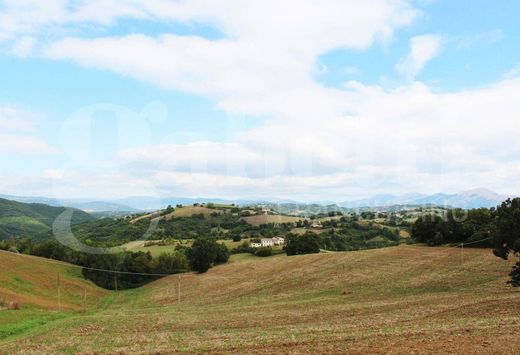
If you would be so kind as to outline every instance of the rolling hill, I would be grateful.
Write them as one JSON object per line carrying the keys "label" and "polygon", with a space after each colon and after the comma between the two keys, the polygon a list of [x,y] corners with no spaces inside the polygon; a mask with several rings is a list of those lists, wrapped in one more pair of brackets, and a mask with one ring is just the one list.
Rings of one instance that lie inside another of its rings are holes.
{"label": "rolling hill", "polygon": [[82,310],[84,291],[86,287],[88,296],[87,300],[89,305],[97,304],[101,296],[108,293],[81,277],[81,269],[66,263],[30,256],[0,251],[0,264],[5,271],[0,274],[0,300],[17,302],[23,307],[36,307],[51,310],[57,310],[57,278],[59,272],[61,285],[61,305],[63,310]]}
{"label": "rolling hill", "polygon": [[[51,230],[52,224],[56,218],[67,209],[64,207],[56,207],[38,203],[32,203],[28,204],[4,199],[0,199],[0,240],[9,238],[20,239],[26,238],[31,239],[35,238]],[[75,209],[72,218],[72,224],[76,224],[94,220],[94,217],[83,211]]]}
{"label": "rolling hill", "polygon": [[[101,300],[109,293],[81,277],[81,270],[68,264],[50,260],[0,251],[0,264],[2,268],[0,274],[0,344],[4,338],[13,338],[47,326],[58,320],[67,318],[82,310],[84,298],[86,292],[86,310],[99,309]],[[20,310],[3,310],[1,305],[10,303],[14,302],[19,305]],[[60,278],[61,313],[57,313],[58,307],[57,280],[59,272]]]}
{"label": "rolling hill", "polygon": [[[191,352],[279,354],[284,353],[386,353],[390,348],[396,353],[518,353],[520,349],[520,293],[505,284],[512,262],[505,262],[493,256],[489,249],[464,249],[464,261],[461,265],[461,249],[401,246],[367,251],[319,254],[290,257],[255,258],[244,254],[235,255],[230,263],[212,269],[206,274],[186,274],[164,278],[140,289],[120,292],[110,298],[99,312],[54,321],[52,328],[44,328],[23,338],[8,338],[0,342],[0,353],[25,353],[37,350],[42,353],[100,352],[119,353],[158,353]],[[179,303],[179,282],[181,287]]]}

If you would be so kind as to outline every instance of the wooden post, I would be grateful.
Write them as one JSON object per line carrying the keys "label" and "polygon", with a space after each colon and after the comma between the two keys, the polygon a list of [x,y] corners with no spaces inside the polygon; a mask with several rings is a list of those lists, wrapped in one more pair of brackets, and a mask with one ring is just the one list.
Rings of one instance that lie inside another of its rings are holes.
{"label": "wooden post", "polygon": [[84,290],[83,305],[83,312],[86,313],[86,306],[87,294],[87,290],[85,285]]}
{"label": "wooden post", "polygon": [[461,243],[461,266],[463,267],[464,262],[463,253],[464,243]]}
{"label": "wooden post", "polygon": [[181,283],[180,272],[178,275],[178,303],[180,306],[181,298]]}
{"label": "wooden post", "polygon": [[118,285],[117,272],[115,275],[115,290],[117,293],[118,289]]}
{"label": "wooden post", "polygon": [[61,312],[61,286],[60,277],[60,273],[58,272],[57,284],[58,292],[58,312]]}

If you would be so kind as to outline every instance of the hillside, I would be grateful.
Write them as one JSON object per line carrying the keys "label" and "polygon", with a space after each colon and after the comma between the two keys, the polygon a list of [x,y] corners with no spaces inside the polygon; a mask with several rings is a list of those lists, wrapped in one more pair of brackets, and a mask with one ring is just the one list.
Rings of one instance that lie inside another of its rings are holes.
{"label": "hillside", "polygon": [[[19,239],[28,238],[34,238],[51,230],[52,224],[56,218],[67,209],[64,207],[55,207],[38,203],[22,203],[4,199],[0,199],[0,240],[11,238]],[[94,218],[84,211],[78,210],[74,210],[72,220],[72,224],[76,224],[94,220]]]}
{"label": "hillside", "polygon": [[138,290],[119,292],[103,312],[56,321],[53,327],[23,339],[0,341],[0,352],[21,353],[35,350],[46,353],[93,352],[97,349],[113,353],[167,353],[188,351],[197,353],[207,351],[222,353],[307,353],[320,352],[385,353],[391,347],[397,353],[483,353],[518,353],[520,349],[520,293],[505,285],[512,262],[505,262],[493,256],[490,250],[464,249],[464,264],[461,266],[461,250],[454,248],[432,248],[416,246],[402,246],[368,251],[320,254],[292,257],[255,258],[243,254],[235,256],[231,263],[214,268],[202,275],[188,274],[181,276],[181,304],[177,306],[179,277],[165,278]]}
{"label": "hillside", "polygon": [[258,215],[244,217],[240,218],[245,221],[249,224],[255,226],[259,226],[265,224],[272,224],[291,223],[295,223],[304,219],[304,218],[289,216],[260,214]]}
{"label": "hillside", "polygon": [[94,304],[107,292],[83,279],[80,269],[68,264],[41,258],[0,251],[0,263],[3,271],[0,275],[0,299],[6,301],[16,301],[23,307],[37,307],[52,310],[57,310],[57,278],[59,272],[61,285],[61,303],[62,309],[81,310],[83,305],[84,288],[87,287],[88,300],[90,305]]}
{"label": "hillside", "polygon": [[[2,268],[0,275],[0,342],[7,337],[14,337],[22,335],[50,324],[60,319],[69,318],[75,312],[83,310],[83,302],[86,290],[86,306],[88,311],[99,308],[101,300],[108,292],[83,279],[80,269],[71,266],[71,265],[40,258],[27,256],[0,251],[0,264]],[[61,312],[57,313],[58,307],[57,282],[58,272],[60,276],[61,292]],[[1,305],[13,302],[19,304],[20,310],[3,310]]]}

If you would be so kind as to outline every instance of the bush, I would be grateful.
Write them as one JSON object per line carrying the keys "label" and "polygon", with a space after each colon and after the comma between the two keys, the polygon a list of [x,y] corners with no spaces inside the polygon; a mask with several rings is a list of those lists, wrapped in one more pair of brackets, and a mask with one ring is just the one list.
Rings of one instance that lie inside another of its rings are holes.
{"label": "bush", "polygon": [[194,241],[192,247],[187,250],[187,255],[190,267],[194,270],[200,273],[206,272],[214,264],[218,264],[227,262],[229,258],[229,252],[227,248],[224,244],[217,244],[215,240],[204,238],[199,238]]}
{"label": "bush", "polygon": [[220,264],[228,262],[230,255],[230,253],[227,247],[223,244],[217,244],[216,259],[215,257],[214,263],[216,264]]}
{"label": "bush", "polygon": [[517,262],[510,274],[511,278],[511,280],[507,282],[514,287],[520,287],[520,261],[518,262]]}
{"label": "bush", "polygon": [[291,235],[287,235],[287,244],[285,250],[287,255],[299,255],[315,253],[320,253],[320,240],[319,236],[312,232],[308,232],[301,236]]}
{"label": "bush", "polygon": [[259,257],[268,257],[273,255],[273,251],[271,247],[263,247],[257,249],[254,254],[255,255]]}
{"label": "bush", "polygon": [[254,253],[254,249],[250,247],[250,243],[247,240],[243,242],[243,243],[236,247],[231,250],[232,255],[233,254],[246,253]]}

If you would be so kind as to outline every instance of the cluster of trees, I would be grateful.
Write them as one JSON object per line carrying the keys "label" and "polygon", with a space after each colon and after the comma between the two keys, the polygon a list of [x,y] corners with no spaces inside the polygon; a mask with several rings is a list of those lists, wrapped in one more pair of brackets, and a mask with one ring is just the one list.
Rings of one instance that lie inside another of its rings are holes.
{"label": "cluster of trees", "polygon": [[194,241],[191,248],[187,248],[186,252],[191,269],[201,273],[208,271],[211,266],[219,264],[226,263],[229,259],[230,253],[227,247],[223,244],[218,244],[215,240],[207,238],[199,238]]}
{"label": "cluster of trees", "polygon": [[[84,267],[82,271],[84,277],[92,281],[99,286],[108,289],[122,289],[139,287],[164,275],[186,272],[190,270],[201,272],[205,272],[213,265],[227,262],[229,258],[229,251],[226,246],[211,239],[201,238],[195,241],[191,248],[184,247],[154,258],[149,252],[137,252],[123,251],[117,254],[99,255],[89,254],[73,250],[55,241],[50,241],[38,243],[26,240],[18,241],[0,241],[0,249],[18,253],[23,253],[66,262]],[[98,271],[99,269],[112,271],[114,272]]]}
{"label": "cluster of trees", "polygon": [[399,235],[397,230],[391,230],[387,228],[377,229],[366,227],[366,229],[357,230],[348,228],[337,230],[332,230],[319,234],[309,231],[300,236],[292,234],[286,235],[286,243],[285,250],[287,255],[299,255],[304,254],[317,253],[322,249],[332,251],[349,251],[394,246],[399,244]]}
{"label": "cluster of trees", "polygon": [[496,209],[480,209],[466,210],[458,209],[448,210],[444,216],[433,214],[424,215],[413,224],[411,229],[412,237],[415,241],[433,246],[449,243],[472,243],[472,245],[480,247],[491,247],[493,244],[491,237],[495,234],[496,228]]}
{"label": "cluster of trees", "polygon": [[286,235],[286,240],[285,251],[288,256],[295,255],[299,255],[316,253],[320,253],[321,240],[319,236],[315,233],[311,232],[307,232],[300,236],[292,234]]}
{"label": "cluster of trees", "polygon": [[[447,212],[443,217],[433,214],[425,215],[414,223],[412,227],[412,237],[415,241],[434,246],[449,243],[466,243],[473,247],[492,247],[496,256],[506,259],[512,254],[518,255],[520,251],[520,198],[506,200],[498,208],[485,209],[485,208],[469,210],[454,209]],[[518,262],[510,274],[511,278],[510,283],[514,286],[520,286],[520,262]]]}

